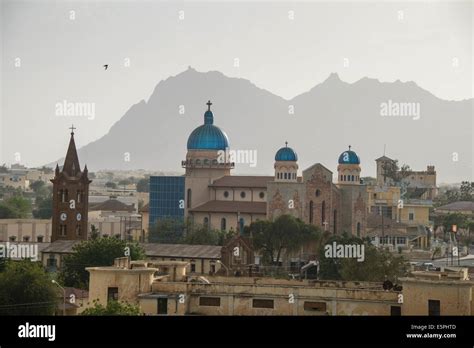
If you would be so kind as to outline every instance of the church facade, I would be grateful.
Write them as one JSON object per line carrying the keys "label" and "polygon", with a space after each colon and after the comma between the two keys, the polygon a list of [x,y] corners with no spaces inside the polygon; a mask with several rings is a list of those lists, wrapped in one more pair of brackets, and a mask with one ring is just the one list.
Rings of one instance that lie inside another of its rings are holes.
{"label": "church facade", "polygon": [[[214,116],[211,110],[212,103],[208,102],[208,109],[204,115],[204,124],[196,128],[188,137],[186,157],[181,166],[185,169],[183,202],[184,217],[195,222],[215,229],[240,231],[246,226],[257,220],[273,220],[283,214],[290,214],[310,224],[318,225],[324,230],[336,234],[345,232],[364,237],[368,209],[367,191],[360,178],[360,160],[357,154],[349,148],[340,155],[337,176],[322,164],[317,163],[299,173],[298,158],[297,153],[287,143],[275,153],[274,176],[235,176],[230,174],[235,165],[221,154],[230,149],[228,135],[214,124]],[[150,228],[156,219],[150,213]],[[150,199],[150,210],[155,209]],[[151,192],[149,197],[153,197],[157,193]]]}

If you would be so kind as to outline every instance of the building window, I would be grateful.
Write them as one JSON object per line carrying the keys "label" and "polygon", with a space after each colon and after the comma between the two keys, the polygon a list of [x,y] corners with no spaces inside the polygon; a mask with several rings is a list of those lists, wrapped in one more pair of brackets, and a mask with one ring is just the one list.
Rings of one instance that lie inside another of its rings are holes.
{"label": "building window", "polygon": [[187,208],[191,208],[191,205],[192,193],[191,189],[188,189],[187,192]]}
{"label": "building window", "polygon": [[52,268],[56,268],[57,266],[57,261],[54,255],[55,254],[51,254],[49,258],[47,260],[47,266]]}
{"label": "building window", "polygon": [[361,225],[359,221],[357,224],[357,237],[361,237],[360,236]]}
{"label": "building window", "polygon": [[262,200],[265,196],[264,192],[260,192],[259,195],[259,196]]}
{"label": "building window", "polygon": [[304,310],[307,311],[313,311],[326,312],[327,308],[326,303],[324,302],[317,302],[305,301],[304,304]]}
{"label": "building window", "polygon": [[412,221],[414,220],[414,213],[409,213],[409,220]]}
{"label": "building window", "polygon": [[313,222],[313,201],[310,201],[309,206],[309,223],[312,224]]}
{"label": "building window", "polygon": [[81,203],[83,200],[83,191],[79,190],[77,192],[77,203]]}
{"label": "building window", "polygon": [[343,181],[346,181],[346,175],[343,175]]}
{"label": "building window", "polygon": [[200,297],[199,300],[199,305],[202,306],[220,306],[221,301],[220,297]]}
{"label": "building window", "polygon": [[318,188],[315,192],[315,196],[318,197],[320,196],[321,192]]}
{"label": "building window", "polygon": [[334,210],[333,213],[333,234],[336,234],[337,232],[337,210]]}
{"label": "building window", "polygon": [[223,218],[221,220],[221,230],[224,231],[226,230],[226,220],[227,219]]}
{"label": "building window", "polygon": [[82,229],[81,225],[76,225],[76,236],[81,236],[82,234]]}
{"label": "building window", "polygon": [[244,218],[240,218],[239,221],[239,231],[242,232],[243,232],[244,226],[245,226],[245,222]]}
{"label": "building window", "polygon": [[190,267],[190,271],[191,273],[195,273],[196,271],[196,267],[195,263],[191,263]]}
{"label": "building window", "polygon": [[10,236],[9,239],[10,242],[14,242],[16,240],[16,236]]}
{"label": "building window", "polygon": [[216,265],[214,264],[210,264],[210,273],[213,274],[216,272]]}
{"label": "building window", "polygon": [[390,309],[390,315],[393,316],[401,316],[401,307],[399,306],[391,306]]}
{"label": "building window", "polygon": [[60,236],[66,236],[67,234],[67,226],[65,225],[60,225]]}
{"label": "building window", "polygon": [[203,220],[204,227],[208,228],[209,226],[209,218],[207,217],[206,216]]}
{"label": "building window", "polygon": [[42,243],[44,238],[43,236],[38,236],[37,238],[37,242],[40,243]]}
{"label": "building window", "polygon": [[287,179],[287,173],[285,171],[284,175],[284,179]]}
{"label": "building window", "polygon": [[440,301],[438,300],[428,300],[428,315],[431,316],[440,316]]}
{"label": "building window", "polygon": [[324,224],[326,219],[325,212],[326,208],[325,205],[325,201],[322,202],[321,213],[321,223]]}
{"label": "building window", "polygon": [[355,181],[355,179],[354,175],[351,175],[351,181]]}
{"label": "building window", "polygon": [[340,175],[340,181],[343,181],[343,175]]}
{"label": "building window", "polygon": [[30,238],[29,236],[24,236],[23,238],[23,242],[29,242]]}
{"label": "building window", "polygon": [[262,299],[253,299],[252,306],[254,308],[268,308],[273,309],[274,307],[274,300]]}
{"label": "building window", "polygon": [[229,192],[227,191],[225,191],[223,195],[224,195],[225,198],[228,198],[229,196]]}
{"label": "building window", "polygon": [[246,194],[243,190],[240,194],[241,199],[242,198],[245,198],[246,196]]}
{"label": "building window", "polygon": [[373,195],[374,200],[375,199],[377,198],[377,194],[375,192]]}
{"label": "building window", "polygon": [[118,287],[108,287],[107,292],[107,300],[108,302],[113,301],[117,301],[118,299]]}

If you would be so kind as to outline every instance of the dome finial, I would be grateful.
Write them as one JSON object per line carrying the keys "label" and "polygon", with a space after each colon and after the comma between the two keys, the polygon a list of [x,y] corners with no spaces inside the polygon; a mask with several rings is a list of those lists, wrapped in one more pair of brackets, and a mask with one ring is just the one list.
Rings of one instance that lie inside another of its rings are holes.
{"label": "dome finial", "polygon": [[351,150],[351,145],[348,146],[349,150]]}
{"label": "dome finial", "polygon": [[285,147],[289,147],[287,145],[289,144],[287,143],[289,142],[285,141]]}
{"label": "dome finial", "polygon": [[208,110],[209,112],[212,104],[210,100],[207,100],[209,101],[205,104],[208,106]]}

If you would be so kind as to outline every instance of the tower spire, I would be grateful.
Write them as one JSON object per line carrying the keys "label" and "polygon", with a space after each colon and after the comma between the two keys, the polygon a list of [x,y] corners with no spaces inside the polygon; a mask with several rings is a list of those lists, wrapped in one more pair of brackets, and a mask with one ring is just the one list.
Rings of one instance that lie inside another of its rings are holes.
{"label": "tower spire", "polygon": [[71,135],[69,144],[64,163],[63,168],[63,172],[67,173],[70,176],[75,176],[80,169],[80,167],[77,152],[75,143],[74,138],[74,131],[75,127],[73,126],[69,128],[71,129]]}

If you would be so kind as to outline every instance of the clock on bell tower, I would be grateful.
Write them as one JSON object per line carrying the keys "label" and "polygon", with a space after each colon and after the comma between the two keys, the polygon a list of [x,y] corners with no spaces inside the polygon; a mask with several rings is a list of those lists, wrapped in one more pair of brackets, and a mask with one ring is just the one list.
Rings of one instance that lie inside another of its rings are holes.
{"label": "clock on bell tower", "polygon": [[88,175],[87,164],[81,172],[74,138],[74,127],[72,125],[69,145],[62,170],[57,164],[55,171],[55,176],[51,181],[53,184],[53,203],[52,226],[52,236],[51,241],[60,240],[86,240],[88,236],[88,201],[89,185],[92,181],[88,179]]}

